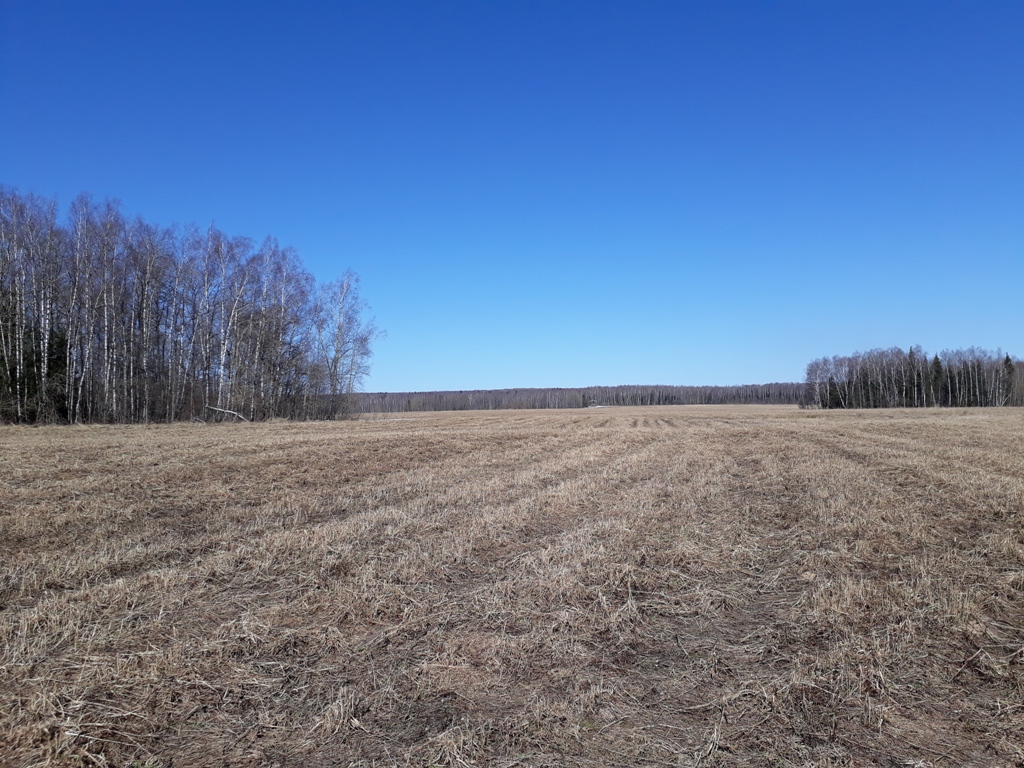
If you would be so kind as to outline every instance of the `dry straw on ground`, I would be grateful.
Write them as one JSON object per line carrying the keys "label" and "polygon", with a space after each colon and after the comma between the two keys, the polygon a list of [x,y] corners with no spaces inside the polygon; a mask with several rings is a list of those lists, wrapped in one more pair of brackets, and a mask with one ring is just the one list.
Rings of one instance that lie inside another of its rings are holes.
{"label": "dry straw on ground", "polygon": [[654,408],[547,412],[421,414],[406,420],[134,427],[4,428],[0,433],[0,764],[7,766],[477,765],[824,766],[1024,766],[1024,415],[1018,410],[818,413],[785,408]]}

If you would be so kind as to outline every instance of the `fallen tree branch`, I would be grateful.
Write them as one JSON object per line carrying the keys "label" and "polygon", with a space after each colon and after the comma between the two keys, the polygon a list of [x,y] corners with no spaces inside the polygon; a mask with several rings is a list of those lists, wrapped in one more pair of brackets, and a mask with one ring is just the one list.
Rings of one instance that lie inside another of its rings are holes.
{"label": "fallen tree branch", "polygon": [[206,405],[205,408],[219,413],[223,413],[230,414],[244,421],[250,421],[241,414],[235,411],[230,410]]}

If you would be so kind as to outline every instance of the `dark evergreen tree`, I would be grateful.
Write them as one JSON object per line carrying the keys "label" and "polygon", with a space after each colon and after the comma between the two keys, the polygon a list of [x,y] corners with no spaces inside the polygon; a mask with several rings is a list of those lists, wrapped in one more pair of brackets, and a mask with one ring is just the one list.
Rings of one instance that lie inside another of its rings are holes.
{"label": "dark evergreen tree", "polygon": [[1006,404],[1012,403],[1014,398],[1014,392],[1016,380],[1016,366],[1008,353],[1003,360],[1002,384],[1005,395],[1004,397]]}
{"label": "dark evergreen tree", "polygon": [[939,405],[948,405],[948,399],[945,394],[945,376],[942,363],[937,353],[933,358],[930,367],[930,381],[933,401]]}

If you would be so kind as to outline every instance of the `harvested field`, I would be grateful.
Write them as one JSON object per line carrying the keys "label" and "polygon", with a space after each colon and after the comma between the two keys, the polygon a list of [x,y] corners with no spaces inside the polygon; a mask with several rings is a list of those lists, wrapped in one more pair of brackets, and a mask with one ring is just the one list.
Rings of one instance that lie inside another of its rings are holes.
{"label": "harvested field", "polygon": [[804,412],[791,408],[666,407],[572,411],[415,414],[413,418],[348,422],[1,429],[0,437],[0,764],[7,766],[491,765],[796,766],[1023,766],[1024,756],[1024,414],[1021,410]]}

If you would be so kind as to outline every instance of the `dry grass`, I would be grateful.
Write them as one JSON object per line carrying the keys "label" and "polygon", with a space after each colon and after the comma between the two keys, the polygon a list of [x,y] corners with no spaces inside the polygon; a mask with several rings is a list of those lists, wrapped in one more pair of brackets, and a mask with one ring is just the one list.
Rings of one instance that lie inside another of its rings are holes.
{"label": "dry grass", "polygon": [[417,415],[407,420],[117,428],[4,428],[0,433],[0,764],[12,766],[472,765],[859,766],[1024,766],[1024,414],[1020,410],[822,413],[783,408],[687,408]]}

